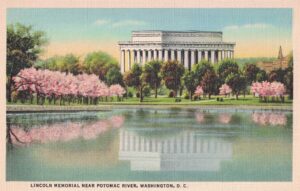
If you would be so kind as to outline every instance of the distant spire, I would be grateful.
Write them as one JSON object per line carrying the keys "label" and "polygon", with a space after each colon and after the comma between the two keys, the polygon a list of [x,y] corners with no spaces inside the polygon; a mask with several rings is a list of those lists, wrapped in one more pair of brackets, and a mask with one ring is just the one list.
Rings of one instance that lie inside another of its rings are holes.
{"label": "distant spire", "polygon": [[283,57],[282,48],[280,45],[278,56],[278,60],[279,58],[281,60]]}

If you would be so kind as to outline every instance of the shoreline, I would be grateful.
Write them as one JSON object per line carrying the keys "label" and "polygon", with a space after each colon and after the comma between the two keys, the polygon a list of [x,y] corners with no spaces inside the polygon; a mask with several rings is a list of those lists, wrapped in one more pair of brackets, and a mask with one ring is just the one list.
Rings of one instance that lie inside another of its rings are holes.
{"label": "shoreline", "polygon": [[287,106],[275,106],[270,105],[270,106],[264,105],[266,106],[252,105],[193,105],[185,104],[187,105],[181,104],[159,104],[155,105],[143,104],[129,104],[127,105],[123,104],[121,105],[93,105],[71,106],[61,106],[57,105],[53,106],[47,105],[6,105],[6,112],[9,113],[41,112],[70,112],[93,111],[108,111],[113,109],[140,108],[156,108],[160,109],[165,108],[175,108],[198,109],[231,109],[252,110],[272,110],[289,111],[293,111],[293,105]]}

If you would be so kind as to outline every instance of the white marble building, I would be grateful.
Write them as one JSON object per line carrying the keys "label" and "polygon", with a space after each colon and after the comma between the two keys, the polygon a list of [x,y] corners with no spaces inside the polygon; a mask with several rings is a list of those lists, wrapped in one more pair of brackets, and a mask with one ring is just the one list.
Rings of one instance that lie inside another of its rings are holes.
{"label": "white marble building", "polygon": [[164,61],[171,60],[176,60],[181,63],[184,64],[185,68],[191,69],[192,65],[204,59],[214,63],[227,58],[233,58],[234,54],[234,49],[235,43],[231,42],[223,42],[222,36],[222,32],[192,31],[133,31],[132,34],[131,41],[122,41],[118,43],[120,48],[120,67],[122,73],[131,69],[132,63],[144,64],[149,61],[154,60],[160,60]]}

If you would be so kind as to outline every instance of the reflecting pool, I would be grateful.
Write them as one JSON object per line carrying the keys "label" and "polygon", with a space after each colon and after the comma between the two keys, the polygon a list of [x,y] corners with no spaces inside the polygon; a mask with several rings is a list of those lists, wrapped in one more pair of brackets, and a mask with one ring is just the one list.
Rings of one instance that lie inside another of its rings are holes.
{"label": "reflecting pool", "polygon": [[292,181],[292,112],[259,110],[223,109],[192,109],[170,108],[163,109],[151,108],[120,108],[109,111],[89,112],[39,113],[7,113],[7,136],[6,179],[10,181],[139,181]]}

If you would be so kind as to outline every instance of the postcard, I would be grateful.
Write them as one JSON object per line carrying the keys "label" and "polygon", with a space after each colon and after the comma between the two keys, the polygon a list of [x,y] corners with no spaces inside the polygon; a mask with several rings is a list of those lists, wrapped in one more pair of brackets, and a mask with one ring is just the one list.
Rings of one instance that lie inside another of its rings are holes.
{"label": "postcard", "polygon": [[209,2],[195,1],[181,2],[177,1],[161,2],[114,1],[110,2],[80,1],[5,1],[1,7],[1,51],[3,79],[2,118],[2,159],[1,188],[12,191],[26,190],[198,190],[299,190],[299,135],[297,111],[299,92],[296,88],[299,56],[299,5],[294,1],[283,2],[278,0],[252,1],[213,1]]}

